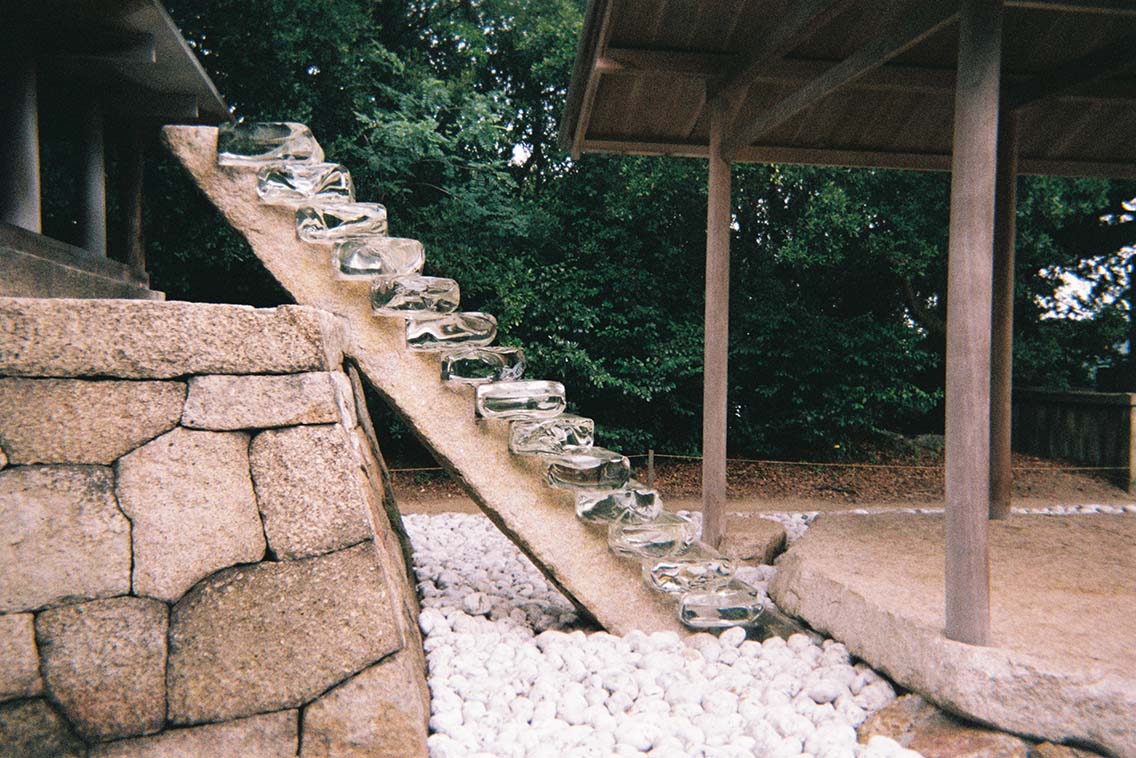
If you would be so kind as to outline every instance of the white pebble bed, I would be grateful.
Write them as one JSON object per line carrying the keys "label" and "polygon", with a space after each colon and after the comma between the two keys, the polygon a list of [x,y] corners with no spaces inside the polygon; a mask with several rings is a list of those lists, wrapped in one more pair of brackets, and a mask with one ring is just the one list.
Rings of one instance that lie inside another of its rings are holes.
{"label": "white pebble bed", "polygon": [[[674,633],[614,635],[585,631],[571,605],[488,519],[480,515],[446,514],[437,516],[409,515],[403,517],[412,543],[422,605],[420,625],[424,633],[432,697],[429,745],[432,758],[606,756],[702,757],[915,758],[919,755],[882,736],[857,745],[856,726],[896,697],[892,686],[863,663],[853,663],[843,644],[827,639],[819,646],[803,635],[750,642],[739,627],[715,635],[700,633],[683,641]],[[771,566],[746,569],[741,577],[764,588],[774,571]],[[812,519],[795,519],[804,529]]]}

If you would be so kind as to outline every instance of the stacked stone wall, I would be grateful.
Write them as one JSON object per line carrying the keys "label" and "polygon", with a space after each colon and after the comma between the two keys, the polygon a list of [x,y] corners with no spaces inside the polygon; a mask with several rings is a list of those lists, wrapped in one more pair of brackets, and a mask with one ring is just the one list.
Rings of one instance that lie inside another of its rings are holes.
{"label": "stacked stone wall", "polygon": [[0,298],[0,723],[0,756],[69,755],[424,756],[429,703],[415,598],[404,560],[401,530],[357,376],[343,358],[344,328],[338,320],[315,309],[295,306],[268,309],[184,303]]}

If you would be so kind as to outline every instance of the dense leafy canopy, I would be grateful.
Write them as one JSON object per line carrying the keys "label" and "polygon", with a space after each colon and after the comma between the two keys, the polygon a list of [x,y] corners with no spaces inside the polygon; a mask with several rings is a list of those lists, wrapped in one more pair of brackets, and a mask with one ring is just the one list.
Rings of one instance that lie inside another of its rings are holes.
{"label": "dense leafy canopy", "polygon": [[[460,280],[466,307],[496,313],[503,343],[525,346],[533,376],[563,379],[578,411],[596,417],[603,442],[635,453],[650,445],[672,452],[696,452],[700,439],[705,165],[693,160],[590,156],[572,163],[554,141],[584,8],[578,0],[171,0],[170,9],[238,116],[255,120],[284,119],[309,122],[331,158],[350,167],[361,198],[387,204],[395,235],[420,237],[428,248],[428,271]],[[935,429],[943,379],[948,177],[934,174],[755,165],[735,167],[731,332],[731,448],[735,453],[827,455],[882,429]],[[1136,193],[1132,185],[1086,180],[1023,179],[1020,184],[1016,369],[1019,382],[1057,386],[1085,384],[1096,366],[1117,360],[1128,329],[1121,247],[1136,238],[1135,225],[1120,224],[1121,202]],[[155,284],[173,297],[272,304],[284,298],[235,234],[228,232],[175,168],[166,163],[153,178],[148,228]],[[1089,294],[1077,319],[1046,319],[1063,272],[1095,273],[1107,268],[1112,285]]]}

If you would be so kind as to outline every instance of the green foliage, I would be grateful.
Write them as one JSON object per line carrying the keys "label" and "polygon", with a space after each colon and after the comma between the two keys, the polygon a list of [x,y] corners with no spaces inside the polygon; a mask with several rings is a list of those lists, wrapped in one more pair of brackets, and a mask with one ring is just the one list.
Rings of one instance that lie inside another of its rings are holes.
{"label": "green foliage", "polygon": [[[583,12],[583,0],[291,0],[175,0],[170,9],[237,113],[244,118],[301,120],[310,124],[330,157],[351,169],[360,197],[389,205],[393,234],[423,239],[430,272],[460,280],[465,308],[489,310],[499,318],[501,343],[524,346],[533,376],[564,380],[574,410],[596,418],[602,443],[634,453],[651,446],[670,452],[696,452],[700,445],[706,169],[702,161],[592,155],[573,163],[556,147],[556,134]],[[734,169],[730,367],[730,441],[734,454],[841,455],[863,438],[888,429],[933,430],[943,385],[948,177],[939,174],[741,165]],[[1083,319],[1047,319],[1062,271],[1092,275],[1117,268],[1112,253],[1135,238],[1131,225],[1099,223],[1136,192],[1136,185],[1034,178],[1020,184],[1016,307],[1018,381],[1056,386],[1085,383],[1097,365],[1117,361],[1126,330],[1126,303],[1101,289],[1090,295]],[[148,228],[155,284],[175,297],[271,304],[284,298],[239,239],[227,229],[175,167],[164,165],[153,175]],[[402,444],[407,435],[393,428],[390,438]]]}

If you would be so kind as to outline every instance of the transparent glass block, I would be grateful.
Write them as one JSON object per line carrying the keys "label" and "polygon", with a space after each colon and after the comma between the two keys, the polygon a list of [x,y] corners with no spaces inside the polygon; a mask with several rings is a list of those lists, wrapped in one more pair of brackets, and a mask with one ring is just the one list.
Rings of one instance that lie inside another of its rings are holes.
{"label": "transparent glass block", "polygon": [[615,521],[627,514],[645,521],[652,521],[658,518],[662,511],[662,501],[655,490],[640,486],[606,492],[579,492],[576,496],[576,514],[582,520],[595,523]]}
{"label": "transparent glass block", "polygon": [[697,525],[688,520],[663,510],[657,518],[651,521],[644,521],[632,513],[625,514],[610,524],[608,535],[609,548],[617,555],[642,559],[647,558],[660,558],[685,550],[697,539],[698,533]]}
{"label": "transparent glass block", "polygon": [[509,450],[515,454],[559,454],[570,448],[588,448],[594,445],[594,420],[572,414],[562,414],[552,419],[515,421],[511,424],[509,444]]}
{"label": "transparent glass block", "polygon": [[734,561],[701,542],[696,542],[680,553],[644,560],[642,564],[643,576],[648,585],[660,591],[671,593],[715,590],[727,585],[734,575]]}
{"label": "transparent glass block", "polygon": [[495,317],[489,314],[478,312],[458,312],[439,316],[427,317],[413,317],[407,320],[405,333],[408,348],[415,351],[436,352],[459,346],[482,346],[490,344],[496,336],[497,324]]}
{"label": "transparent glass block", "polygon": [[544,419],[560,415],[566,407],[565,388],[561,383],[553,381],[533,380],[488,383],[476,387],[475,408],[479,416],[504,420]]}
{"label": "transparent glass block", "polygon": [[398,276],[378,276],[371,281],[370,300],[373,313],[380,316],[410,316],[428,314],[447,314],[456,311],[460,300],[460,291],[458,283],[451,279],[410,274]]}
{"label": "transparent glass block", "polygon": [[297,233],[302,241],[314,243],[332,243],[349,238],[373,235],[386,235],[388,226],[385,206],[374,203],[335,203],[316,206],[307,206],[299,208],[296,213]]}
{"label": "transparent glass block", "polygon": [[473,385],[519,380],[523,375],[525,367],[524,353],[520,348],[508,347],[467,347],[453,350],[444,354],[441,361],[441,379],[446,382]]}
{"label": "transparent glass block", "polygon": [[340,164],[299,162],[290,161],[268,164],[257,173],[257,194],[264,204],[294,207],[327,203],[354,203],[353,184],[349,172]]}
{"label": "transparent glass block", "polygon": [[764,609],[763,600],[758,590],[742,581],[734,579],[722,587],[708,591],[687,592],[681,596],[679,604],[679,619],[686,625],[695,629],[716,629],[755,623]]}
{"label": "transparent glass block", "polygon": [[415,239],[397,238],[377,235],[353,238],[337,242],[334,251],[334,263],[340,275],[344,277],[365,277],[413,274],[421,272],[425,261],[425,252],[422,243]]}
{"label": "transparent glass block", "polygon": [[630,465],[628,459],[620,453],[598,447],[568,447],[561,453],[547,457],[546,474],[546,481],[550,486],[563,489],[604,491],[623,487],[630,478]]}
{"label": "transparent glass block", "polygon": [[218,128],[218,164],[226,166],[258,166],[266,162],[293,161],[323,162],[325,157],[323,151],[306,125],[292,122],[242,122],[237,124],[223,123]]}

